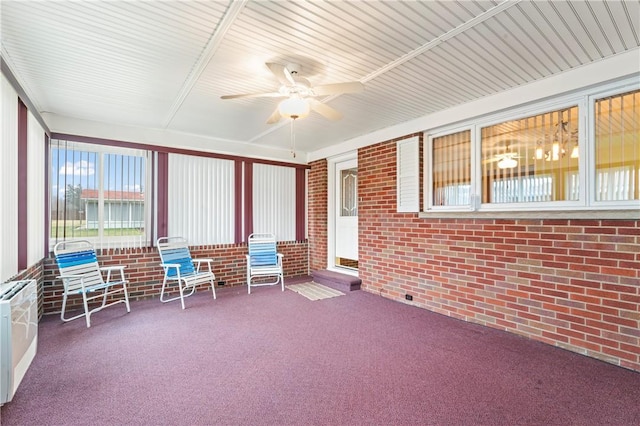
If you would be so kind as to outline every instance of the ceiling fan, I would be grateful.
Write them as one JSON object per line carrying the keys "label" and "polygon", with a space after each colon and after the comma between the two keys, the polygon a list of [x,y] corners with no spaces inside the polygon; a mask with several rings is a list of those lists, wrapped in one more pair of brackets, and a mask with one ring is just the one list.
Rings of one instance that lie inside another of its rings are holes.
{"label": "ceiling fan", "polygon": [[512,151],[508,142],[504,151],[504,152],[496,154],[487,159],[483,161],[484,164],[496,162],[499,169],[511,169],[517,167],[518,163],[517,159],[521,158],[518,152]]}
{"label": "ceiling fan", "polygon": [[286,98],[278,106],[268,119],[267,124],[274,124],[284,117],[295,119],[304,117],[312,110],[331,120],[338,120],[343,117],[341,113],[316,99],[316,97],[349,93],[356,93],[364,91],[364,85],[358,81],[312,86],[308,79],[299,76],[300,66],[296,64],[283,65],[275,63],[266,63],[266,65],[281,85],[276,92],[228,95],[221,96],[221,99],[257,98],[263,97]]}

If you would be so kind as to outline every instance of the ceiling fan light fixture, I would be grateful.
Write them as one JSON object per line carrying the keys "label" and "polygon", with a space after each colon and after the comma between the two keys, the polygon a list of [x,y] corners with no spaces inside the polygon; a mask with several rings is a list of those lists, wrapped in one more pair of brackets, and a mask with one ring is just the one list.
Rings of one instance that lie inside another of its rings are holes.
{"label": "ceiling fan light fixture", "polygon": [[579,149],[577,145],[575,145],[572,149],[570,156],[570,158],[575,159],[579,158]]}
{"label": "ceiling fan light fixture", "polygon": [[296,119],[303,118],[309,115],[310,111],[310,106],[306,99],[294,96],[286,99],[281,102],[278,107],[281,116],[289,118]]}
{"label": "ceiling fan light fixture", "polygon": [[519,162],[515,159],[510,157],[503,157],[497,164],[498,168],[503,169],[511,169],[517,167],[518,163]]}

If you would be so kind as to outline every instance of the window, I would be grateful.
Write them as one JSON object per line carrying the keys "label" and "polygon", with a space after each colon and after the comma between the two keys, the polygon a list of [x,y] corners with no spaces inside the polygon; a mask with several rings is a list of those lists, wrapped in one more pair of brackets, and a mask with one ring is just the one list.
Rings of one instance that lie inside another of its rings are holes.
{"label": "window", "polygon": [[640,200],[640,90],[619,95],[606,97],[595,101],[595,165],[596,173],[595,200],[599,202],[607,201],[634,200]]}
{"label": "window", "polygon": [[253,169],[253,233],[273,233],[278,241],[294,241],[296,237],[296,170],[291,167],[278,166],[263,164],[254,164]]}
{"label": "window", "polygon": [[341,184],[340,217],[354,217],[358,216],[357,184],[357,168],[348,169],[342,170],[340,174]]}
{"label": "window", "polygon": [[432,201],[432,206],[469,206],[471,202],[471,130],[463,131],[433,138],[431,151],[433,155],[432,168],[432,192],[429,197]]}
{"label": "window", "polygon": [[555,107],[549,109],[550,101],[490,116],[478,122],[461,123],[461,127],[434,131],[428,135],[425,150],[425,210],[457,211],[468,209],[481,211],[550,210],[637,209],[640,198],[640,92],[637,82],[619,84],[618,89],[601,90],[599,94],[593,89],[554,100]]}
{"label": "window", "polygon": [[51,245],[67,239],[80,238],[90,240],[98,247],[106,248],[139,247],[148,245],[148,211],[146,189],[148,188],[147,159],[148,155],[146,151],[86,144],[61,140],[51,140],[51,217],[50,221]]}
{"label": "window", "polygon": [[18,218],[18,211],[16,203],[18,199],[18,173],[16,165],[18,158],[18,95],[3,74],[0,77],[0,138],[2,145],[2,153],[0,157],[0,198],[5,203],[9,203],[11,208],[0,208],[0,283],[8,280],[18,272],[18,258],[16,248],[18,244],[18,232],[17,228]]}
{"label": "window", "polygon": [[235,217],[235,193],[234,176],[235,166],[234,161],[230,160],[177,154],[169,154],[168,210],[168,235],[177,235],[186,238],[191,245],[221,244],[234,242]]}
{"label": "window", "polygon": [[534,203],[572,200],[577,195],[573,188],[567,186],[566,173],[575,173],[578,169],[579,152],[578,147],[578,107],[569,108],[483,127],[481,131],[482,185],[482,203]]}

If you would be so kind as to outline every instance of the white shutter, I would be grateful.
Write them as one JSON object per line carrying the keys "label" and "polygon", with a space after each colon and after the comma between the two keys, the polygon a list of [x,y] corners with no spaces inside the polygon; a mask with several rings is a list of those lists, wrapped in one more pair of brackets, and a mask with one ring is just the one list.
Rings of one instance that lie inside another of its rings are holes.
{"label": "white shutter", "polygon": [[397,152],[397,212],[419,212],[419,137],[414,137],[409,139],[398,141],[396,146]]}

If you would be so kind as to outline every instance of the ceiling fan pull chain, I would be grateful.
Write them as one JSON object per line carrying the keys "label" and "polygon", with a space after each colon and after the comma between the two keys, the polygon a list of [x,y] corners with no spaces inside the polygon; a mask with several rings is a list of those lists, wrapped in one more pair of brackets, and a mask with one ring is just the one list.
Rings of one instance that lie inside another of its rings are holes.
{"label": "ceiling fan pull chain", "polygon": [[291,148],[291,152],[294,159],[296,157],[295,146],[295,133],[294,128],[295,118],[292,118],[291,121],[290,132]]}

